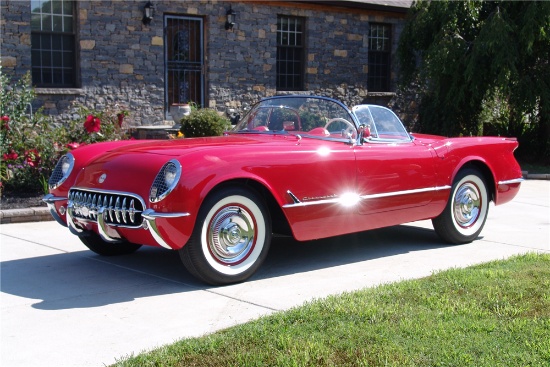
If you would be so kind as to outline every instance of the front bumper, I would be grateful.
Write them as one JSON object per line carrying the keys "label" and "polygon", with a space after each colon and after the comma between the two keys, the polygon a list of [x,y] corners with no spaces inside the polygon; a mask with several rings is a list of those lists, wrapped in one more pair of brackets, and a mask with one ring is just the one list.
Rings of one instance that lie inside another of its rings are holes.
{"label": "front bumper", "polygon": [[[127,193],[109,192],[101,191],[88,196],[80,196],[58,197],[52,194],[47,195],[42,199],[47,205],[52,216],[59,224],[69,228],[70,232],[78,236],[87,236],[91,230],[95,230],[105,242],[112,243],[120,242],[125,238],[124,233],[129,233],[133,231],[147,231],[154,240],[156,245],[169,249],[173,249],[177,246],[170,246],[169,235],[161,230],[161,224],[176,219],[191,216],[188,212],[163,213],[150,209],[140,210],[129,204],[117,204],[105,198],[129,196]],[[141,198],[131,195],[142,203]],[[182,247],[181,243],[176,247]],[[132,217],[131,221],[126,219]]]}

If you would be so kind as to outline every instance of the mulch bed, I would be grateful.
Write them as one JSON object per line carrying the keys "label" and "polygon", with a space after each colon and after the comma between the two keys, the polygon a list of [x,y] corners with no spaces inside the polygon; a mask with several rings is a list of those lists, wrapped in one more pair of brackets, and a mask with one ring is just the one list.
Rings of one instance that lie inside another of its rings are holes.
{"label": "mulch bed", "polygon": [[0,200],[0,210],[17,209],[33,207],[45,207],[46,205],[42,200],[44,194],[38,193],[14,193],[6,192],[1,195]]}

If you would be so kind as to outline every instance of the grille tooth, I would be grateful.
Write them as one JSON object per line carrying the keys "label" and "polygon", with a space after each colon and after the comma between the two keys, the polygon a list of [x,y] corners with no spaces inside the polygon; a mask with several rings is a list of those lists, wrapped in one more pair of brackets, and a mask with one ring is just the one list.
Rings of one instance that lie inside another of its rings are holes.
{"label": "grille tooth", "polygon": [[121,219],[120,218],[120,208],[121,210],[120,203],[120,197],[117,197],[115,205],[115,215],[116,221],[120,223]]}
{"label": "grille tooth", "polygon": [[144,209],[144,202],[138,197],[128,193],[107,192],[97,192],[79,189],[71,189],[68,195],[69,202],[74,209],[74,215],[77,220],[78,218],[93,221],[97,221],[100,211],[106,224],[111,225],[127,227],[135,227],[140,226],[142,221],[141,214]]}
{"label": "grille tooth", "polygon": [[122,219],[124,223],[127,223],[126,214],[127,214],[126,203],[127,202],[126,198],[124,198],[122,204],[122,209],[121,207],[122,214],[121,212]]}
{"label": "grille tooth", "polygon": [[89,208],[91,207],[91,194],[87,194],[85,195],[84,206],[85,206]]}
{"label": "grille tooth", "polygon": [[135,223],[135,203],[133,198],[130,202],[129,211],[129,217],[130,221],[132,224]]}
{"label": "grille tooth", "polygon": [[91,218],[93,218],[97,219],[97,208],[98,210],[97,201],[97,196],[95,193],[92,197],[90,215]]}
{"label": "grille tooth", "polygon": [[101,206],[103,209],[103,217],[104,221],[107,221],[108,215],[108,204],[107,195],[104,195],[102,198],[102,202]]}
{"label": "grille tooth", "polygon": [[113,196],[111,196],[109,202],[109,206],[108,211],[109,209],[109,218],[112,223],[114,221],[113,216],[114,213],[113,212],[114,207],[113,206]]}

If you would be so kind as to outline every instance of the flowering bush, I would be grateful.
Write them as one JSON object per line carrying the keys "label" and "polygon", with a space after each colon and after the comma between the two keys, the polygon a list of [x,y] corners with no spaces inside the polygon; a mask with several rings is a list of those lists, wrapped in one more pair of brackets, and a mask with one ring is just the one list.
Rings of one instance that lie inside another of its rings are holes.
{"label": "flowering bush", "polygon": [[47,192],[47,181],[59,158],[68,151],[75,149],[83,145],[110,140],[119,140],[128,138],[127,128],[124,124],[124,117],[128,115],[128,111],[121,109],[116,105],[112,108],[101,111],[95,111],[82,106],[73,105],[74,119],[58,127],[51,119],[39,110],[34,113],[30,113],[30,106],[35,96],[29,72],[17,82],[9,83],[8,77],[2,73],[0,68],[0,141],[1,145],[0,156],[0,196],[3,191],[15,193],[20,192]]}

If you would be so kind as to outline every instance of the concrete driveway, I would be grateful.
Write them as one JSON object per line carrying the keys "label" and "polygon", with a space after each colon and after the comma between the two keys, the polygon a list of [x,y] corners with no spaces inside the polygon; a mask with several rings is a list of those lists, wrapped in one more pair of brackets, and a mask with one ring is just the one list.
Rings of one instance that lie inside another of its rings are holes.
{"label": "concrete driveway", "polygon": [[441,242],[427,221],[325,240],[299,243],[287,238],[275,238],[266,262],[255,276],[246,283],[223,287],[208,287],[194,280],[184,269],[176,252],[153,248],[143,248],[133,255],[111,258],[100,257],[85,249],[79,240],[55,222],[5,224],[0,226],[1,294],[1,366],[97,366],[114,363],[117,359],[184,338],[198,336],[292,307],[316,298],[399,280],[426,276],[437,270],[464,266],[533,251],[550,253],[550,181],[530,181],[525,181],[519,195],[513,202],[497,207],[492,206],[482,237],[470,244],[451,247]]}

